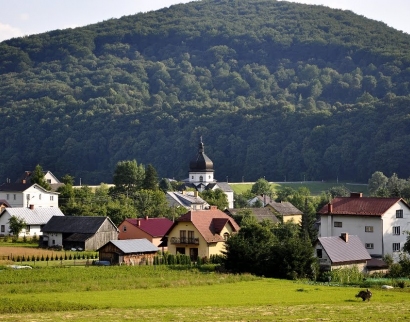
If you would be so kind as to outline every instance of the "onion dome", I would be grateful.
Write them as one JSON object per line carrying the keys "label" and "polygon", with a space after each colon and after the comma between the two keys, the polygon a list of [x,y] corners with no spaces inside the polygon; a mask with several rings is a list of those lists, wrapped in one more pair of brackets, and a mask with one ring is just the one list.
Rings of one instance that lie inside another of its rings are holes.
{"label": "onion dome", "polygon": [[213,166],[213,162],[208,158],[204,152],[204,145],[201,137],[201,140],[198,147],[198,152],[196,156],[190,161],[190,171],[193,172],[212,172],[214,171]]}

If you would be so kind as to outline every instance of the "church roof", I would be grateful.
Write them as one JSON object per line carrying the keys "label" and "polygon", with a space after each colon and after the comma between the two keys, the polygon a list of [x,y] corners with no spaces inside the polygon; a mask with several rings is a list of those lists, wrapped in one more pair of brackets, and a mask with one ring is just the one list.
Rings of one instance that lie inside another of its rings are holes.
{"label": "church roof", "polygon": [[194,158],[190,161],[190,171],[195,172],[213,172],[213,163],[209,157],[204,153],[204,145],[201,138],[201,140],[198,147],[198,152]]}

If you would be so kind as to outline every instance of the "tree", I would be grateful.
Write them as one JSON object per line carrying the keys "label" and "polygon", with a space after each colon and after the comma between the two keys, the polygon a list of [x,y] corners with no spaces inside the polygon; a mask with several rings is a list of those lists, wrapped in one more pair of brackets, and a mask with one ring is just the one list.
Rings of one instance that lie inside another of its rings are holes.
{"label": "tree", "polygon": [[251,192],[252,193],[256,195],[265,195],[272,196],[273,192],[271,186],[269,182],[263,178],[260,178],[252,185]]}
{"label": "tree", "polygon": [[18,237],[20,233],[27,225],[24,219],[15,216],[11,216],[8,222],[9,223],[10,233],[11,233],[15,236]]}
{"label": "tree", "polygon": [[206,190],[201,193],[200,192],[200,197],[206,201],[209,205],[217,206],[218,209],[223,211],[224,210],[229,206],[228,200],[226,194],[220,189],[216,189],[214,190]]}
{"label": "tree", "polygon": [[49,183],[45,180],[44,176],[44,172],[41,166],[38,164],[31,175],[31,183],[40,185],[42,187],[47,190],[51,190],[51,187]]}
{"label": "tree", "polygon": [[162,178],[159,183],[159,188],[165,193],[169,191],[173,191],[173,188],[171,184],[169,179],[165,178]]}
{"label": "tree", "polygon": [[110,194],[114,196],[114,195],[123,194],[128,197],[130,197],[135,194],[136,191],[142,188],[143,181],[145,177],[145,171],[142,165],[138,165],[136,159],[131,161],[121,161],[117,163],[113,178],[113,182],[115,186],[110,189]]}
{"label": "tree", "polygon": [[276,192],[277,196],[276,201],[288,201],[288,200],[296,191],[290,187],[285,187],[287,186],[283,187],[282,187]]}
{"label": "tree", "polygon": [[158,178],[157,173],[154,167],[150,164],[149,163],[145,170],[145,176],[142,185],[142,189],[151,190],[157,190],[158,188]]}
{"label": "tree", "polygon": [[334,186],[336,187],[331,187],[331,188],[327,190],[327,193],[332,197],[330,198],[341,197],[345,197],[349,196],[349,191],[343,186]]}
{"label": "tree", "polygon": [[68,174],[64,175],[61,179],[61,182],[65,184],[65,185],[69,185],[73,186],[74,184],[74,179],[76,179],[72,176]]}
{"label": "tree", "polygon": [[378,196],[378,192],[379,193],[385,189],[387,185],[388,179],[382,172],[378,171],[377,171],[372,174],[372,175],[368,182],[368,189],[371,196]]}

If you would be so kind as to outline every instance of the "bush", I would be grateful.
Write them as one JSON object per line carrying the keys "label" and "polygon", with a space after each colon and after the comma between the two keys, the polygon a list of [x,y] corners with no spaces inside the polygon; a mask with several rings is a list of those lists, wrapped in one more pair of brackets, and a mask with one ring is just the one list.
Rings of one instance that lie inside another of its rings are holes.
{"label": "bush", "polygon": [[24,244],[25,243],[27,242],[27,238],[26,235],[24,235],[22,241],[23,239]]}

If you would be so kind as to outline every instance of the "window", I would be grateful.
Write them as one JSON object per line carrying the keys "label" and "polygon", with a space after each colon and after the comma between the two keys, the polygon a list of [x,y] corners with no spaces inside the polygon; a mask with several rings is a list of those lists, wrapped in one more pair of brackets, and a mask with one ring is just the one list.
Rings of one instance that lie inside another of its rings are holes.
{"label": "window", "polygon": [[365,232],[373,232],[373,226],[365,226]]}
{"label": "window", "polygon": [[318,258],[322,258],[323,254],[322,256],[322,249],[316,249],[316,253]]}
{"label": "window", "polygon": [[400,235],[400,226],[394,226],[393,229],[393,235]]}
{"label": "window", "polygon": [[399,252],[400,250],[400,243],[393,243],[393,252]]}
{"label": "window", "polygon": [[30,232],[30,227],[28,224],[25,228],[26,232]]}
{"label": "window", "polygon": [[16,194],[13,194],[13,200],[16,200]]}
{"label": "window", "polygon": [[334,222],[334,227],[342,227],[342,222]]}
{"label": "window", "polygon": [[200,182],[203,182],[203,176],[200,176],[199,179]]}
{"label": "window", "polygon": [[1,232],[4,233],[5,231],[5,225],[1,225]]}
{"label": "window", "polygon": [[41,200],[41,194],[39,194],[39,200]]}
{"label": "window", "polygon": [[401,208],[400,210],[396,210],[396,218],[403,218],[403,211]]}
{"label": "window", "polygon": [[53,238],[52,243],[54,246],[55,244],[55,240]]}
{"label": "window", "polygon": [[123,232],[126,232],[127,231],[127,227],[125,226],[123,226]]}
{"label": "window", "polygon": [[188,231],[188,241],[189,243],[193,243],[194,241],[194,231]]}
{"label": "window", "polygon": [[194,176],[191,176],[191,179],[194,179]]}
{"label": "window", "polygon": [[9,194],[7,194],[6,197],[7,200],[9,200]]}
{"label": "window", "polygon": [[374,244],[372,243],[366,243],[365,246],[366,249],[374,249]]}
{"label": "window", "polygon": [[54,200],[54,196],[50,196],[50,201],[53,201]]}
{"label": "window", "polygon": [[51,184],[51,179],[47,179],[47,183]]}
{"label": "window", "polygon": [[[186,243],[187,241],[186,234],[186,230],[180,230],[180,243]],[[185,250],[184,253],[185,255]]]}
{"label": "window", "polygon": [[176,253],[179,254],[185,255],[185,248],[181,247],[177,247],[176,249]]}
{"label": "window", "polygon": [[226,232],[226,234],[225,232],[223,236],[225,241],[227,241],[229,237],[229,233]]}

